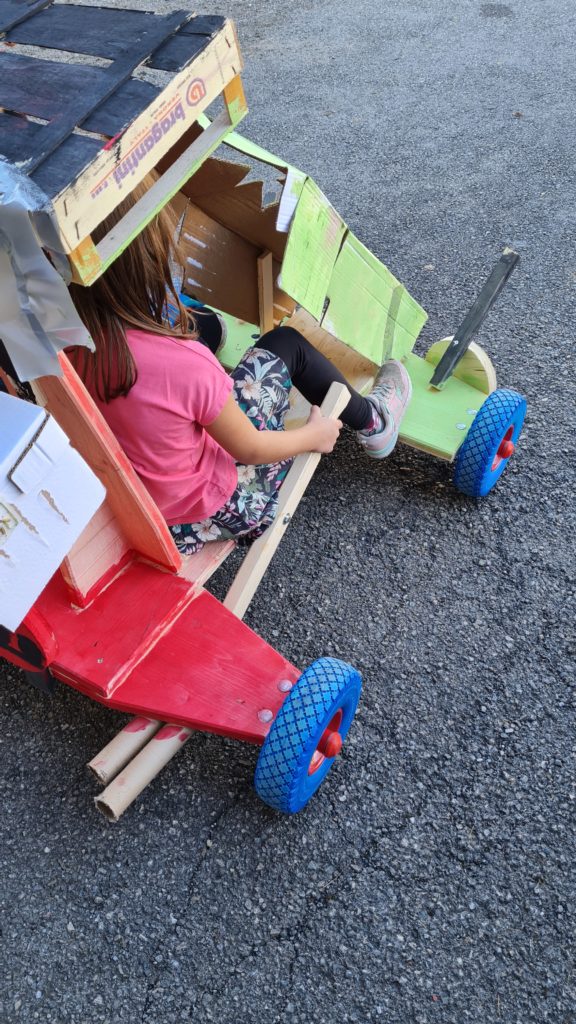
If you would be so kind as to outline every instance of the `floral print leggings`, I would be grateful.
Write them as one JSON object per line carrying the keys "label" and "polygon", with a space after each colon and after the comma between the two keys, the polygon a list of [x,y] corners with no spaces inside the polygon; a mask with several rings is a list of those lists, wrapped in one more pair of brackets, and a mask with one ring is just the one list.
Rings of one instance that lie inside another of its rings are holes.
{"label": "floral print leggings", "polygon": [[[237,463],[238,485],[226,504],[209,518],[199,523],[173,525],[169,527],[177,547],[182,555],[190,555],[201,549],[206,542],[232,539],[248,543],[260,536],[272,522],[276,513],[279,489],[289,470],[292,458],[270,465],[249,466]],[[284,419],[289,406],[290,376],[284,360],[263,348],[254,348],[249,350],[232,373],[234,397],[237,403],[259,430],[284,430]]]}

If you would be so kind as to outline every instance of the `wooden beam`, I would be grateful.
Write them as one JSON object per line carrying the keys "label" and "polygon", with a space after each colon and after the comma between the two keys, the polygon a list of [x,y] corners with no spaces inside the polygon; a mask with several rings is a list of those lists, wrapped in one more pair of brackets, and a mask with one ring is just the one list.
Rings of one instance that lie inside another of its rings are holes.
{"label": "wooden beam", "polygon": [[[258,540],[254,542],[244,560],[224,601],[224,606],[240,618],[242,618],[273,556],[310,481],[321,458],[321,453],[313,452],[297,456],[280,490],[277,515],[273,523]],[[350,396],[349,390],[343,384],[333,383],[321,407],[322,414],[328,418],[337,418],[348,403]]]}
{"label": "wooden beam", "polygon": [[259,305],[260,327],[261,334],[273,329],[274,325],[274,290],[273,267],[273,257],[271,252],[267,252],[258,257],[257,263],[258,273],[258,289]]}

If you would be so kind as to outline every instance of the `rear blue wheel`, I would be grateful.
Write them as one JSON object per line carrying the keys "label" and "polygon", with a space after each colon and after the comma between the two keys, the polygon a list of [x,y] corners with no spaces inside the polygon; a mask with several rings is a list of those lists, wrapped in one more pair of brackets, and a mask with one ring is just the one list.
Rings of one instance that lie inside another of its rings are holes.
{"label": "rear blue wheel", "polygon": [[504,471],[514,451],[523,426],[527,404],[525,398],[517,392],[509,389],[497,389],[486,398],[475,418],[457,456],[454,474],[454,483],[457,489],[472,497],[483,497],[492,489]]}
{"label": "rear blue wheel", "polygon": [[255,773],[255,789],[261,799],[275,809],[289,814],[297,812],[306,804],[322,783],[340,750],[354,716],[361,690],[361,678],[358,672],[345,662],[330,658],[322,658],[313,663],[303,674],[286,698],[275,719],[261,749]]}

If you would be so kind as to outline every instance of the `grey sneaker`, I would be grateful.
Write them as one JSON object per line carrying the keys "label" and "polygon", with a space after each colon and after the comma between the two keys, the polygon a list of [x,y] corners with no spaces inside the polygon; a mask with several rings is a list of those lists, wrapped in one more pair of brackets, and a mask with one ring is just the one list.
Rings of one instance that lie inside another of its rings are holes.
{"label": "grey sneaker", "polygon": [[399,427],[411,398],[412,390],[411,380],[404,366],[398,360],[389,360],[379,369],[372,392],[366,397],[381,417],[384,425],[381,430],[371,433],[363,431],[357,432],[357,439],[370,457],[380,459],[387,457],[395,447],[398,437]]}

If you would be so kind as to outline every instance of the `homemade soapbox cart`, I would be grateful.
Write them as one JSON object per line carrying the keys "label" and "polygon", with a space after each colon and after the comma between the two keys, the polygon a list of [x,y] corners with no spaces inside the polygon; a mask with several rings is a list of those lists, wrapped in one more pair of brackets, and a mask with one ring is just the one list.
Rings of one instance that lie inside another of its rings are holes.
{"label": "homemade soapbox cart", "polygon": [[[517,260],[506,252],[455,338],[436,344],[422,360],[412,350],[427,315],[391,273],[353,235],[312,180],[233,131],[246,112],[236,31],[230,21],[178,12],[161,17],[143,12],[6,0],[0,13],[0,170],[8,181],[0,200],[13,219],[24,212],[39,245],[61,275],[89,287],[167,201],[174,205],[187,261],[183,291],[223,313],[228,331],[221,361],[233,367],[256,334],[281,322],[295,326],[336,363],[353,386],[366,393],[380,364],[391,356],[405,361],[415,392],[400,440],[456,464],[456,486],[474,497],[487,493],[507,465],[521,429],[526,402],[513,391],[497,389],[492,363],[470,340]],[[223,604],[203,588],[234,544],[212,542],[196,555],[182,560],[160,515],[62,351],[50,372],[18,372],[19,349],[0,315],[0,335],[5,341],[2,405],[10,422],[27,421],[0,449],[0,580],[27,607],[25,617],[7,600],[0,637],[1,653],[46,690],[58,679],[100,702],[135,715],[90,765],[107,788],[95,802],[115,820],[196,728],[261,744],[255,781],[258,794],[274,808],[291,813],[304,805],[330,769],[349,728],[361,692],[358,672],[337,659],[320,659],[302,673],[240,621],[320,458],[314,454],[297,458],[282,488],[277,521],[249,550]],[[24,275],[27,323],[36,342],[65,348],[66,331],[44,329],[33,274]],[[102,221],[151,169],[158,179],[111,232],[99,238]],[[323,405],[325,415],[337,416],[347,402],[348,390],[334,384]],[[44,60],[22,51],[24,43],[64,51],[64,61]],[[36,400],[23,418],[18,397],[27,379]],[[31,567],[25,596],[18,585],[20,557]],[[304,401],[295,401],[292,420],[296,425],[308,414]],[[86,63],[86,55],[109,60],[107,67]],[[88,498],[80,511],[74,481]]]}

